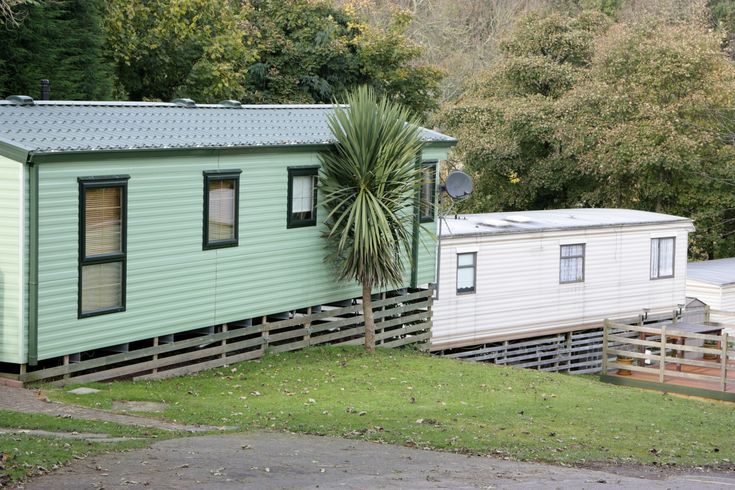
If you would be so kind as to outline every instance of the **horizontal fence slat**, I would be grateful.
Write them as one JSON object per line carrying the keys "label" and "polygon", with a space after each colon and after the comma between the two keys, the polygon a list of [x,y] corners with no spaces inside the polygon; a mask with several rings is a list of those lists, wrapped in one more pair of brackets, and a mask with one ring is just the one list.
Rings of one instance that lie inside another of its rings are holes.
{"label": "horizontal fence slat", "polygon": [[660,371],[658,367],[646,367],[634,365],[621,364],[613,360],[608,362],[608,367],[611,369],[617,369],[626,370],[645,373],[650,374],[657,376]]}
{"label": "horizontal fence slat", "polygon": [[134,377],[133,380],[151,380],[162,379],[199,372],[205,370],[223,366],[242,361],[255,359],[261,357],[262,353],[258,351],[253,351],[226,358],[226,363],[222,364],[222,359],[218,359],[180,367]]}
{"label": "horizontal fence slat", "polygon": [[705,375],[683,371],[667,370],[665,375],[668,377],[675,377],[696,380],[714,382],[718,384],[721,378],[718,376]]}
{"label": "horizontal fence slat", "polygon": [[639,359],[649,359],[655,361],[661,361],[661,355],[652,354],[648,354],[630,351],[627,351],[609,348],[607,351],[609,355],[610,354],[615,355],[619,357],[625,357]]}
{"label": "horizontal fence slat", "polygon": [[658,347],[662,344],[659,342],[651,340],[644,340],[629,338],[623,336],[615,335],[609,335],[607,340],[617,342],[621,344],[640,346],[654,347]]}

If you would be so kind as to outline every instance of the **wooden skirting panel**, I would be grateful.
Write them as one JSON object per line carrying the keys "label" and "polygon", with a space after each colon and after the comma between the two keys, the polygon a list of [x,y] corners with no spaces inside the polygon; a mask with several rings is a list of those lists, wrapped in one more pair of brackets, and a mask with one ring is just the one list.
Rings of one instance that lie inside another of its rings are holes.
{"label": "wooden skirting panel", "polygon": [[[259,358],[270,352],[286,352],[317,345],[361,345],[364,341],[364,327],[360,303],[349,306],[318,305],[304,310],[275,313],[273,315],[210,327],[204,335],[201,330],[148,339],[152,345],[127,351],[74,362],[69,362],[70,356],[58,359],[61,365],[18,374],[17,378],[23,382],[50,381],[58,385],[123,378],[142,379],[157,379],[186,374],[247,360]],[[399,293],[390,292],[373,301],[377,346],[387,348],[416,344],[421,350],[427,350],[431,334],[433,289]],[[76,358],[85,359],[91,353],[82,353]]]}
{"label": "wooden skirting panel", "polygon": [[491,343],[435,352],[442,356],[467,360],[489,362],[496,364],[554,372],[564,372],[575,374],[600,373],[602,366],[603,328],[593,328],[566,332],[550,335]]}

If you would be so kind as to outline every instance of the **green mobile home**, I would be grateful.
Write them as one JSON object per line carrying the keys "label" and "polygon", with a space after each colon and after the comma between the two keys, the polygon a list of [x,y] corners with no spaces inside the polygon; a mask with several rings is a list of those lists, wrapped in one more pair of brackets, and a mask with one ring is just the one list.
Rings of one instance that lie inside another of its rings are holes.
{"label": "green mobile home", "polygon": [[[333,142],[326,120],[333,107],[309,105],[249,106],[230,101],[215,105],[198,105],[186,100],[168,103],[34,101],[24,96],[0,102],[0,371],[23,380],[83,373],[90,379],[104,379],[94,370],[113,365],[112,375],[133,373],[130,363],[147,362],[154,373],[165,365],[180,367],[193,361],[197,348],[204,367],[257,356],[247,350],[298,338],[301,343],[281,344],[282,350],[311,343],[320,331],[326,339],[355,342],[355,331],[339,336],[341,327],[360,328],[354,304],[359,288],[336,282],[323,257],[317,176],[320,151]],[[421,300],[422,310],[430,310],[430,293],[421,290],[434,281],[433,214],[420,201],[436,197],[437,167],[455,140],[423,128],[424,149],[418,161],[431,181],[416,200],[415,255],[402,292],[382,292],[383,319],[397,335],[383,335],[387,345],[406,335],[406,323],[430,324],[430,311],[422,317],[405,305]]]}

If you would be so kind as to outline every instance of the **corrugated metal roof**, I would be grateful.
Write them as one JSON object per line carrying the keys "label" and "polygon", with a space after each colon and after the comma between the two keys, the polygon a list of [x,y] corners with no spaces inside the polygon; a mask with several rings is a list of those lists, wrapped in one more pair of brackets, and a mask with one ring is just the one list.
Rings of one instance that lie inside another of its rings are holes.
{"label": "corrugated metal roof", "polygon": [[469,236],[543,232],[559,230],[634,226],[669,223],[687,223],[693,227],[689,218],[650,212],[626,209],[596,208],[576,208],[572,209],[508,212],[463,215],[447,217],[442,226],[442,237]]}
{"label": "corrugated metal roof", "polygon": [[723,286],[735,284],[735,257],[729,258],[697,262],[689,262],[687,268],[687,279],[689,279],[714,285]]}
{"label": "corrugated metal roof", "polygon": [[[245,105],[235,108],[215,104],[184,107],[171,103],[38,101],[33,105],[20,106],[7,101],[0,101],[0,142],[27,152],[42,153],[187,148],[227,148],[315,144],[325,144],[333,141],[327,122],[327,115],[333,111],[332,105]],[[422,138],[427,142],[455,143],[455,139],[422,127]]]}

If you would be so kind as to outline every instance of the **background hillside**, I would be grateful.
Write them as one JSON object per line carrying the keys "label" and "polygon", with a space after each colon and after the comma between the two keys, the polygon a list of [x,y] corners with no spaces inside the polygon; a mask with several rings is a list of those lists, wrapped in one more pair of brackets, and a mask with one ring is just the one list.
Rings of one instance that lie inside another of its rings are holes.
{"label": "background hillside", "polygon": [[567,207],[627,207],[693,217],[697,228],[688,249],[693,259],[735,256],[735,2],[729,0],[43,0],[0,0],[0,98],[19,93],[38,97],[40,78],[50,79],[52,98],[84,100],[170,100],[180,96],[211,104],[227,98],[250,103],[330,103],[358,85],[369,85],[382,95],[403,103],[421,116],[424,122],[460,138],[449,167],[462,167],[473,175],[478,192],[458,210],[479,212]]}

